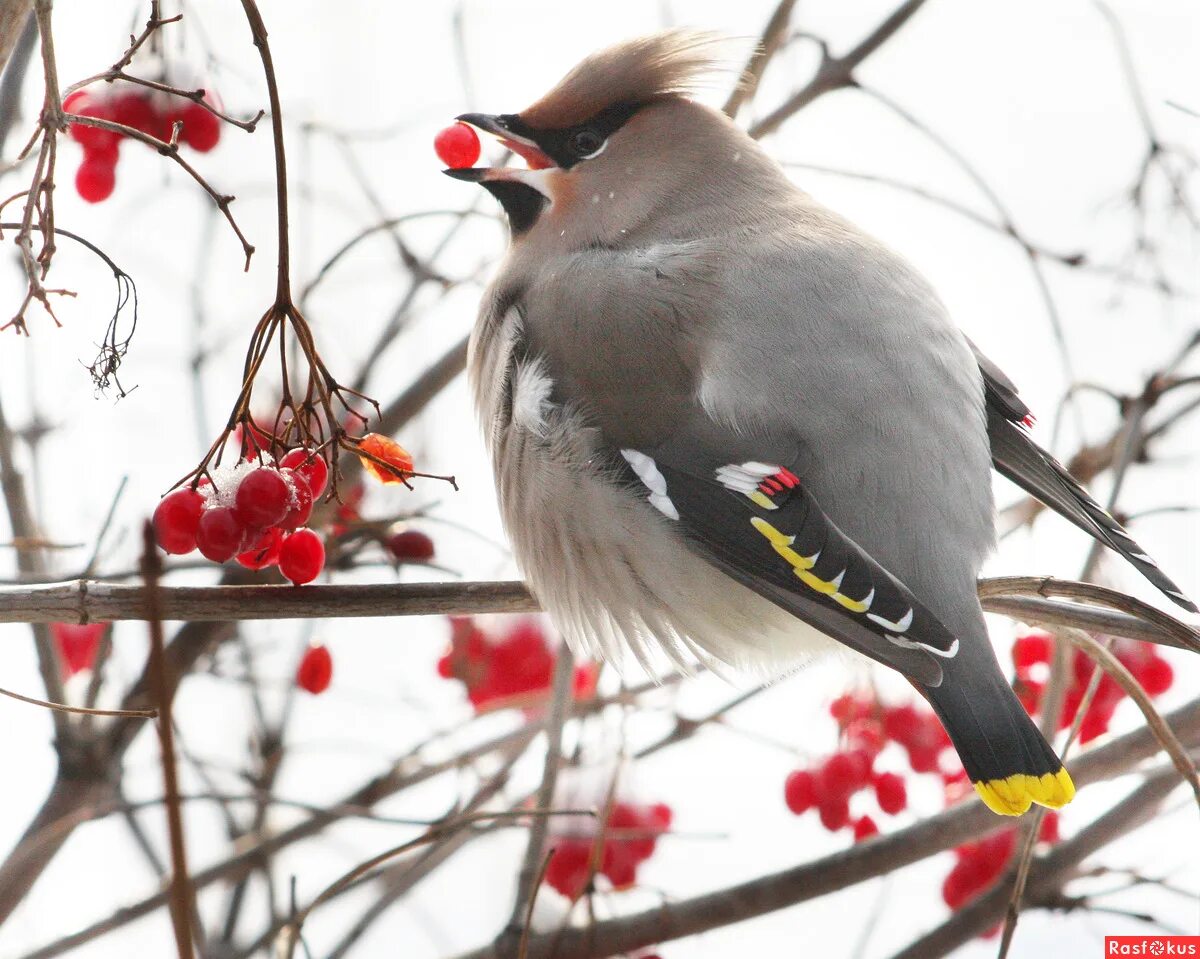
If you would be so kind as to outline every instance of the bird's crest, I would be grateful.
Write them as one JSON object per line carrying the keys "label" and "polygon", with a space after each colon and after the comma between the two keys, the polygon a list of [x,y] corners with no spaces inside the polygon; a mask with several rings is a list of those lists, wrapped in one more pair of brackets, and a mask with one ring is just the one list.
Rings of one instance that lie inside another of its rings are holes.
{"label": "bird's crest", "polygon": [[736,71],[732,58],[736,52],[737,41],[718,34],[687,29],[674,29],[627,41],[590,55],[576,66],[548,93],[519,115],[533,129],[563,129],[585,121],[608,108],[620,104],[640,104],[662,96],[693,93],[707,85],[717,75]]}

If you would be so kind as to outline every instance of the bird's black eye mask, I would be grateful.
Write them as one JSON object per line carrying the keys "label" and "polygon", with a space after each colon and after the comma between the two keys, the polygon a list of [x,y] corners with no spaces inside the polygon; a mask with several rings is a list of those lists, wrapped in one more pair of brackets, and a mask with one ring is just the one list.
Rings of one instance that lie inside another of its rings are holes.
{"label": "bird's black eye mask", "polygon": [[602,152],[610,136],[623,126],[637,111],[641,104],[619,103],[604,109],[584,123],[563,129],[543,130],[533,129],[516,114],[499,115],[496,119],[499,124],[517,136],[533,142],[560,168],[569,169],[579,162],[593,157]]}

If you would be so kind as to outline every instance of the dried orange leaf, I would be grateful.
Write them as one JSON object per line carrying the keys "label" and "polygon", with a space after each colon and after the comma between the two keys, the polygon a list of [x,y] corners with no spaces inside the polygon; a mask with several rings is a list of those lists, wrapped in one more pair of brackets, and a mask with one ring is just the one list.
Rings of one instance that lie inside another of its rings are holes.
{"label": "dried orange leaf", "polygon": [[[360,450],[391,466],[400,473],[411,473],[413,469],[413,460],[404,448],[388,437],[372,432],[363,437],[359,444]],[[402,476],[383,467],[366,456],[359,456],[360,460],[365,470],[383,483],[395,483],[404,481]]]}

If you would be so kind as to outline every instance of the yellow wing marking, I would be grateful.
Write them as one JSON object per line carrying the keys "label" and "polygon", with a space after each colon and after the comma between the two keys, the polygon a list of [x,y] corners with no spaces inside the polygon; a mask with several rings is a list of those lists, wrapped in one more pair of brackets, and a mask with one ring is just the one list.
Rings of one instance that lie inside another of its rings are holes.
{"label": "yellow wing marking", "polygon": [[796,536],[785,534],[760,517],[751,517],[750,523],[792,567],[795,574],[803,583],[815,591],[828,596],[850,611],[864,614],[870,607],[874,594],[874,589],[863,600],[855,600],[839,592],[840,576],[831,581],[826,581],[809,572],[815,564],[819,553],[809,557],[802,556],[792,548]]}

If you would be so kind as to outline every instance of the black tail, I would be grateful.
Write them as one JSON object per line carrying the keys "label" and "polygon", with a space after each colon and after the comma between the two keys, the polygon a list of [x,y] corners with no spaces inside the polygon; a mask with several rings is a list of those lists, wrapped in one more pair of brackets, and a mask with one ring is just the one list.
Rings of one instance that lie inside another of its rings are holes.
{"label": "black tail", "polygon": [[1031,440],[1024,432],[989,405],[988,414],[988,431],[994,466],[996,470],[1069,521],[1121,555],[1151,583],[1179,606],[1192,612],[1200,611],[1158,567],[1154,561],[1107,511],[1097,504],[1061,464]]}
{"label": "black tail", "polygon": [[1040,732],[1005,679],[988,641],[962,643],[957,657],[941,661],[944,677],[940,687],[917,687],[930,702],[949,735],[978,794],[993,811],[1003,815],[1021,815],[1034,803],[1053,808],[1064,806],[1074,797],[1074,785],[1060,760]]}

